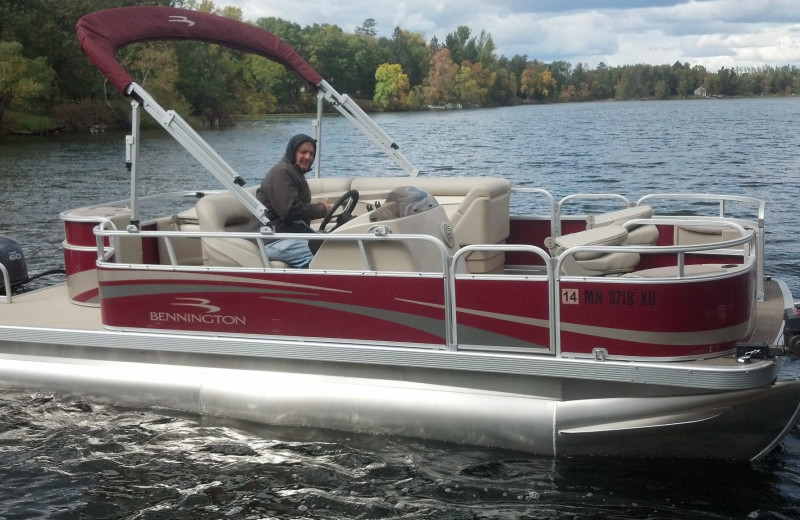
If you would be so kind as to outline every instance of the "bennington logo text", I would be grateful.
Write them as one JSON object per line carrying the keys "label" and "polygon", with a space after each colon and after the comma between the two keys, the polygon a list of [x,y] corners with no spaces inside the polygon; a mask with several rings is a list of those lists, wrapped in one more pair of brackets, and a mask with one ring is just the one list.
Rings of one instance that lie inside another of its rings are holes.
{"label": "bennington logo text", "polygon": [[205,310],[206,314],[194,313],[164,312],[151,312],[150,317],[151,321],[165,323],[198,323],[214,325],[216,324],[229,325],[245,325],[246,321],[244,317],[240,316],[222,315],[216,314],[221,308],[211,304],[209,300],[202,298],[177,298],[178,302],[172,302],[171,305],[180,306],[197,307]]}
{"label": "bennington logo text", "polygon": [[244,317],[238,316],[207,314],[183,313],[157,312],[150,312],[150,320],[154,322],[171,323],[195,323],[212,324],[235,325],[246,325],[246,321]]}

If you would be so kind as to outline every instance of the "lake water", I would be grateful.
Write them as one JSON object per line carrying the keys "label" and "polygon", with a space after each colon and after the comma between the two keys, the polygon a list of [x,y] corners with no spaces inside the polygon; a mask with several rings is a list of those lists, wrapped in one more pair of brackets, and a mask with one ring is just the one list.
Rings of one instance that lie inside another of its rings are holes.
{"label": "lake water", "polygon": [[[0,518],[416,518],[451,519],[496,518],[574,519],[595,518],[800,518],[800,432],[796,427],[777,450],[756,465],[603,459],[552,460],[516,453],[390,437],[367,437],[305,429],[280,429],[149,410],[119,409],[70,397],[8,393],[0,397]],[[424,175],[502,175],[518,185],[547,188],[557,199],[573,192],[618,192],[633,200],[649,192],[701,191],[746,195],[767,200],[767,274],[785,279],[795,294],[800,294],[800,274],[794,237],[800,164],[800,98],[576,104],[380,115],[374,117]],[[0,140],[0,177],[5,197],[0,207],[0,232],[21,242],[32,275],[62,266],[60,211],[83,205],[126,198],[129,191],[122,133]],[[202,134],[251,185],[281,156],[291,134],[312,131],[307,118],[275,118]],[[143,192],[219,187],[214,180],[162,130],[146,131],[141,142]],[[341,117],[328,117],[323,126],[322,171],[325,176],[397,175],[401,173]],[[790,360],[782,375],[800,374],[800,363]],[[59,276],[36,280],[31,287],[59,280]]]}

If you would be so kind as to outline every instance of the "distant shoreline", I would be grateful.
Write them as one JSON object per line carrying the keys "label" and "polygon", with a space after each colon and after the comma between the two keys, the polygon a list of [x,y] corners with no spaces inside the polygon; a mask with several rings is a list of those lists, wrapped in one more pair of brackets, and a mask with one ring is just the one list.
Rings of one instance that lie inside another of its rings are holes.
{"label": "distant shoreline", "polygon": [[[725,96],[721,95],[707,96],[672,97],[664,99],[659,99],[650,97],[637,99],[620,99],[610,98],[601,100],[549,102],[535,101],[522,101],[515,106],[544,105],[559,105],[593,103],[663,102],[676,101],[696,101],[744,99],[788,99],[798,97],[793,94],[778,94],[743,96]],[[50,124],[40,129],[4,128],[0,132],[0,139],[11,136],[22,137],[50,137],[62,134],[76,134],[113,132],[127,130],[128,126],[111,127],[106,125],[96,125],[88,129],[72,129],[62,124]],[[234,123],[278,119],[301,118],[316,118],[316,112],[287,112],[285,113],[261,114],[256,115],[248,114],[231,115],[229,117]],[[447,112],[458,111],[461,109],[438,110],[426,108],[419,110],[368,110],[362,107],[369,115],[416,112]],[[500,107],[480,106],[466,108],[462,110],[475,110]],[[322,116],[340,116],[337,111],[325,111]],[[34,115],[18,112],[17,115],[22,117]],[[209,128],[197,124],[195,128]]]}

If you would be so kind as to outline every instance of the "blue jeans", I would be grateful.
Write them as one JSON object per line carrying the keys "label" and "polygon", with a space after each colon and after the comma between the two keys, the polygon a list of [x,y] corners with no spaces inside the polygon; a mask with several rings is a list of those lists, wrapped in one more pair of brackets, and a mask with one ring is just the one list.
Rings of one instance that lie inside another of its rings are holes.
{"label": "blue jeans", "polygon": [[281,261],[295,268],[307,268],[313,258],[313,254],[309,248],[309,243],[307,240],[295,239],[282,239],[266,244],[266,251],[270,260]]}

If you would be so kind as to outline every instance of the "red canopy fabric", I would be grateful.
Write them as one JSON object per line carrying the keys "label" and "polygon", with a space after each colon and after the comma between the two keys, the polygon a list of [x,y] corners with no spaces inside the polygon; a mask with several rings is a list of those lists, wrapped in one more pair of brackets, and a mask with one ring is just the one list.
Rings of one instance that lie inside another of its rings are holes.
{"label": "red canopy fabric", "polygon": [[97,69],[101,71],[121,93],[135,80],[120,64],[114,55],[117,48],[135,42],[153,40],[200,40],[263,56],[287,67],[315,88],[324,79],[292,47],[270,32],[242,22],[202,12],[167,7],[145,6],[141,7],[125,7],[99,11],[82,17],[77,24],[77,33],[82,50]]}

